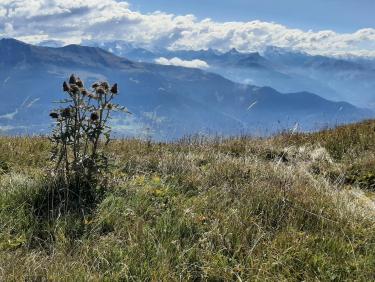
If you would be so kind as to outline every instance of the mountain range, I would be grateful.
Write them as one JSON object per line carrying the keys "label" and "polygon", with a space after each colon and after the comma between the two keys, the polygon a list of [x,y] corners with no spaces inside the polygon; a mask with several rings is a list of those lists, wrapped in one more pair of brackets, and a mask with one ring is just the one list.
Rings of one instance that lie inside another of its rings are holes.
{"label": "mountain range", "polygon": [[[308,131],[360,120],[374,116],[373,111],[344,102],[338,101],[344,94],[338,92],[333,101],[327,100],[328,92],[315,92],[324,97],[310,93],[302,81],[299,86],[290,85],[297,79],[281,71],[277,66],[290,64],[290,68],[300,68],[300,59],[283,62],[275,50],[270,54],[262,55],[258,53],[244,54],[235,50],[225,53],[221,53],[214,50],[190,51],[153,51],[127,46],[126,52],[116,55],[109,46],[91,47],[76,45],[57,47],[34,46],[12,39],[0,39],[0,130],[8,134],[44,134],[49,132],[52,123],[48,116],[49,111],[56,106],[53,102],[64,97],[62,91],[62,83],[71,73],[75,73],[89,85],[96,80],[107,80],[118,83],[121,91],[116,102],[126,106],[133,114],[115,116],[112,121],[114,132],[119,135],[147,137],[164,140],[169,140],[196,133],[205,134],[234,135],[241,133],[259,135],[271,134],[283,130],[291,129]],[[184,60],[204,60],[210,66],[206,70],[152,63],[157,57],[179,57]],[[342,63],[348,64],[345,68],[352,68],[351,72],[360,73],[364,64],[337,60],[328,64],[322,63],[318,68],[340,68]],[[284,87],[292,93],[281,93],[273,85],[289,81]],[[230,72],[244,69],[250,74],[242,77]],[[268,80],[257,85],[252,83],[260,80],[263,75],[269,75]],[[308,66],[315,68],[315,58]],[[317,89],[324,89],[325,85],[317,85]],[[297,89],[305,89],[302,91],[293,91]]]}
{"label": "mountain range", "polygon": [[154,62],[161,58],[171,59],[176,58],[189,61],[194,60],[203,60],[209,67],[205,70],[219,74],[233,81],[241,83],[272,87],[281,92],[294,92],[307,91],[318,94],[327,99],[335,101],[346,101],[360,107],[365,107],[375,109],[375,60],[370,58],[355,57],[349,58],[335,58],[318,55],[311,55],[301,52],[272,46],[266,47],[262,52],[242,53],[235,49],[225,52],[210,49],[206,50],[177,50],[157,49],[151,51],[119,40],[99,43],[88,41],[86,44],[103,48],[117,55],[126,57],[132,60],[146,62]]}

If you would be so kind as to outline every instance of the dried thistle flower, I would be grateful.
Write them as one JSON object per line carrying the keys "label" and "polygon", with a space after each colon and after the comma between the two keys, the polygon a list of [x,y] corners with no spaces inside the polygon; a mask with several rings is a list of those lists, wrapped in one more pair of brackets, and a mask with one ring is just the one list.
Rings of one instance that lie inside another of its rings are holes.
{"label": "dried thistle flower", "polygon": [[99,83],[98,82],[94,82],[96,83],[92,84],[92,88],[94,88],[94,89],[98,87],[99,87]]}
{"label": "dried thistle flower", "polygon": [[49,115],[51,118],[56,119],[60,116],[59,115],[57,112],[51,112]]}
{"label": "dried thistle flower", "polygon": [[69,84],[76,84],[77,80],[74,74],[73,73],[70,77],[69,82]]}
{"label": "dried thistle flower", "polygon": [[118,86],[116,82],[111,88],[110,92],[111,90],[111,93],[116,94],[118,93]]}
{"label": "dried thistle flower", "polygon": [[91,113],[90,118],[92,121],[96,121],[100,118],[99,117],[98,113],[94,112],[95,113]]}
{"label": "dried thistle flower", "polygon": [[102,87],[98,87],[96,90],[97,94],[103,95],[104,93],[105,95],[105,91]]}
{"label": "dried thistle flower", "polygon": [[65,92],[69,92],[70,90],[70,88],[68,84],[64,81],[63,86],[63,91]]}
{"label": "dried thistle flower", "polygon": [[81,92],[81,93],[83,96],[87,96],[88,94],[88,93],[86,89],[82,89]]}
{"label": "dried thistle flower", "polygon": [[81,88],[85,87],[84,86],[83,83],[80,79],[79,77],[76,82],[76,85]]}
{"label": "dried thistle flower", "polygon": [[70,85],[72,86],[70,87],[73,92],[76,93],[80,91],[80,89],[77,85],[73,84],[74,85]]}
{"label": "dried thistle flower", "polygon": [[104,88],[102,89],[108,90],[109,88],[109,84],[107,82],[103,82],[99,85],[102,87]]}
{"label": "dried thistle flower", "polygon": [[62,117],[67,118],[65,117],[70,117],[71,115],[71,110],[70,108],[66,108],[62,110],[61,115]]}
{"label": "dried thistle flower", "polygon": [[112,110],[113,108],[113,104],[109,103],[106,105],[106,107],[107,109]]}

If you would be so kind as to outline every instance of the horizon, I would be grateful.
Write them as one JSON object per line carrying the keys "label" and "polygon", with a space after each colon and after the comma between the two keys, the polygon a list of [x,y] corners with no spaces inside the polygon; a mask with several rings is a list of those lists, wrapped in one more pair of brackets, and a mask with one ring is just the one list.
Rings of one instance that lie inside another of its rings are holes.
{"label": "horizon", "polygon": [[[56,48],[61,48],[69,46],[78,46],[92,48],[98,48],[111,54],[115,56],[119,56],[115,53],[107,50],[98,44],[100,46],[94,45],[90,45],[88,41],[81,43],[70,43],[61,45],[47,44],[50,42],[31,43],[12,37],[0,37],[0,40],[13,40],[25,44],[37,47]],[[258,51],[251,52],[241,51],[234,47],[229,50],[222,51],[222,50],[211,48],[192,50],[191,51],[207,51],[211,50],[220,54],[224,54],[232,52],[237,52],[241,54],[261,53]],[[291,53],[297,53],[301,54],[310,55],[309,53],[303,51],[295,50],[291,48],[285,48],[269,45],[262,50],[270,48],[278,49],[287,51]],[[152,51],[153,50],[146,47],[144,49],[148,51]],[[177,51],[189,51],[191,50],[187,50],[181,49],[183,50],[174,50]],[[168,51],[168,49],[158,49],[164,51]],[[133,48],[139,48],[136,44]],[[107,41],[110,42],[117,42],[115,41]],[[126,44],[128,42],[122,41]],[[101,43],[107,43],[106,41]]]}

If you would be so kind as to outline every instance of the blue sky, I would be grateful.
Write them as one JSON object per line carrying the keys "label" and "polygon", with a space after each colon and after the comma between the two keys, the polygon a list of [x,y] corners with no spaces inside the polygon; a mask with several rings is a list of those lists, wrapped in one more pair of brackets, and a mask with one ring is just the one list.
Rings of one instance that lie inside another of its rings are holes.
{"label": "blue sky", "polygon": [[314,30],[331,29],[340,32],[352,32],[362,28],[375,27],[375,0],[224,0],[130,0],[131,7],[136,10],[146,13],[158,10],[170,13],[181,14],[193,14],[201,19],[208,17],[218,21],[250,21],[254,20],[271,21],[286,25],[293,28],[299,28],[305,30]]}

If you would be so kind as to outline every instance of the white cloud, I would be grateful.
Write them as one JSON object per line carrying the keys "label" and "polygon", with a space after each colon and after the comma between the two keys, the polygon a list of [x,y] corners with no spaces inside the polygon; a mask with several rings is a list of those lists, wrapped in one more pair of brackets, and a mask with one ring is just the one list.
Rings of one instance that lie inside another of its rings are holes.
{"label": "white cloud", "polygon": [[26,108],[30,108],[31,107],[37,102],[41,99],[39,98],[35,98],[37,99],[34,99],[26,105]]}
{"label": "white cloud", "polygon": [[197,68],[204,69],[209,68],[209,66],[205,61],[196,59],[194,60],[189,61],[185,60],[181,60],[180,58],[175,57],[171,59],[163,58],[165,57],[161,57],[157,59],[155,59],[155,63],[159,64],[166,65],[180,66],[190,68]]}
{"label": "white cloud", "polygon": [[144,14],[133,10],[127,2],[111,0],[0,0],[0,37],[13,37],[33,43],[45,40],[60,40],[66,43],[79,43],[83,40],[93,40],[100,41],[121,39],[145,47],[155,46],[173,49],[200,49],[215,48],[223,51],[235,48],[241,51],[258,51],[269,45],[291,48],[315,54],[339,55],[349,53],[359,55],[370,55],[375,56],[375,28],[362,29],[352,33],[340,33],[328,30],[316,31],[305,31],[298,29],[294,29],[275,23],[258,21],[244,22],[217,22],[210,19],[199,20],[193,15],[176,15],[159,12]]}
{"label": "white cloud", "polygon": [[0,119],[2,119],[13,120],[14,118],[18,113],[18,109],[17,109],[13,112],[9,113],[1,115],[0,114]]}

